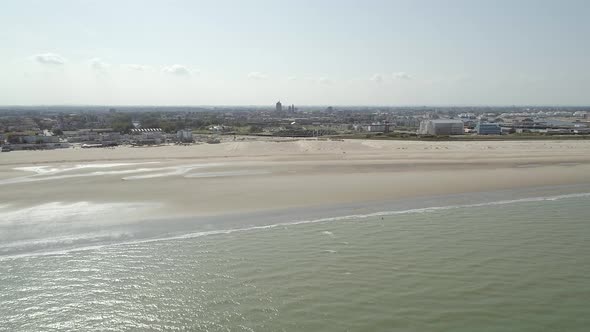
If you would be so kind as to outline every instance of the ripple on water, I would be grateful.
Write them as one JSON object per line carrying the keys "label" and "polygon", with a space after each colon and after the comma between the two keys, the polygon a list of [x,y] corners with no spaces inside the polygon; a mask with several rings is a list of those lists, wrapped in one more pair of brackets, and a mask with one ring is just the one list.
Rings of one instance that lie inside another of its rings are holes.
{"label": "ripple on water", "polygon": [[[521,331],[536,331],[548,326],[555,330],[582,331],[590,324],[590,310],[587,305],[590,246],[587,240],[590,230],[585,218],[588,212],[588,197],[580,196],[561,200],[531,200],[509,205],[473,206],[422,213],[367,217],[363,222],[330,223],[328,232],[325,223],[304,223],[289,227],[259,228],[226,236],[182,238],[160,241],[133,243],[48,256],[34,256],[2,261],[0,265],[0,330],[123,330],[296,331],[391,330],[481,330],[490,326]],[[327,232],[338,235],[335,241]]]}

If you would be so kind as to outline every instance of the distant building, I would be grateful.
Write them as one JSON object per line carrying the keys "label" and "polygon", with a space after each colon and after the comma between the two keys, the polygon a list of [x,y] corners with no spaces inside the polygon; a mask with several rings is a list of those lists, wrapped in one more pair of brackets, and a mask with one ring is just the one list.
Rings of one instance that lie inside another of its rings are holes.
{"label": "distant building", "polygon": [[120,139],[121,141],[122,136],[120,132],[105,132],[100,134],[100,140],[103,142],[118,142]]}
{"label": "distant building", "polygon": [[137,128],[135,129],[131,129],[132,139],[132,144],[137,145],[152,145],[159,144],[163,143],[164,139],[163,134],[161,128]]}
{"label": "distant building", "polygon": [[86,143],[98,141],[100,138],[99,131],[90,129],[79,129],[81,130],[67,131],[63,131],[63,133],[69,143]]}
{"label": "distant building", "polygon": [[22,136],[20,141],[24,144],[33,144],[52,143],[58,143],[60,138],[53,136],[52,136],[30,135],[26,135],[28,136]]}
{"label": "distant building", "polygon": [[367,131],[370,132],[381,132],[386,133],[390,132],[390,124],[372,124],[368,126],[367,127]]}
{"label": "distant building", "polygon": [[500,135],[502,134],[502,130],[500,126],[498,124],[494,123],[480,123],[482,122],[478,123],[475,129],[478,135]]}
{"label": "distant building", "polygon": [[162,133],[162,129],[160,128],[134,128],[136,129],[131,129],[131,134],[138,135],[138,134],[149,133]]}
{"label": "distant building", "polygon": [[420,123],[420,127],[417,134],[424,135],[460,135],[464,134],[464,125],[463,121],[459,120],[447,119],[437,119],[433,120],[425,120]]}
{"label": "distant building", "polygon": [[476,115],[473,113],[462,113],[458,115],[459,118],[466,119],[476,119]]}
{"label": "distant building", "polygon": [[8,145],[3,146],[6,148],[4,151],[20,150],[34,150],[45,149],[66,148],[70,145],[67,143],[60,142],[58,137],[54,136],[29,135],[22,133],[12,133],[7,140]]}
{"label": "distant building", "polygon": [[177,140],[180,142],[186,143],[190,143],[194,142],[193,138],[192,131],[187,129],[188,130],[179,130],[177,133]]}
{"label": "distant building", "polygon": [[279,100],[276,104],[276,108],[275,108],[277,112],[281,112],[282,110],[282,105],[280,101]]}
{"label": "distant building", "polygon": [[226,132],[231,130],[232,128],[228,126],[220,125],[210,126],[209,129],[210,131],[219,132]]}

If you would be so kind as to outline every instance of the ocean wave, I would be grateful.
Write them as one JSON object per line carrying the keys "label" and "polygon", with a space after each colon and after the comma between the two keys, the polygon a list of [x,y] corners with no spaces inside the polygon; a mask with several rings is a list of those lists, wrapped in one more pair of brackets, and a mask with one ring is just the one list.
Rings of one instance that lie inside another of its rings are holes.
{"label": "ocean wave", "polygon": [[[378,217],[412,214],[417,214],[430,213],[439,211],[459,209],[492,206],[515,204],[546,201],[556,201],[565,199],[590,197],[590,193],[576,193],[551,196],[523,198],[519,199],[495,201],[480,203],[439,206],[401,210],[385,211],[363,214],[358,214],[303,220],[298,220],[265,225],[251,226],[246,227],[216,230],[194,232],[183,234],[155,238],[135,239],[130,241],[126,241],[101,245],[96,245],[46,252],[39,252],[11,255],[0,256],[0,260],[11,259],[22,257],[65,254],[70,252],[92,250],[110,246],[140,244],[155,242],[176,240],[191,239],[214,235],[220,235],[261,230],[265,230],[299,225],[354,220],[360,220]],[[120,238],[131,237],[130,233],[123,236],[117,235]]]}

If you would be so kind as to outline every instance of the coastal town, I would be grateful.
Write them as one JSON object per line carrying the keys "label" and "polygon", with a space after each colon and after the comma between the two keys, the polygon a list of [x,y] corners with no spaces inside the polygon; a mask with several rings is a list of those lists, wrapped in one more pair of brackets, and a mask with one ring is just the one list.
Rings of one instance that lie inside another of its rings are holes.
{"label": "coastal town", "polygon": [[268,107],[245,106],[239,107],[101,107],[97,106],[7,107],[0,108],[0,143],[2,151],[52,149],[77,147],[84,148],[101,148],[121,145],[138,146],[150,146],[166,144],[212,144],[249,137],[268,138],[300,138],[304,137],[386,139],[501,139],[586,138],[590,133],[590,108],[586,107],[375,107],[297,106],[293,104],[285,106],[279,101]]}

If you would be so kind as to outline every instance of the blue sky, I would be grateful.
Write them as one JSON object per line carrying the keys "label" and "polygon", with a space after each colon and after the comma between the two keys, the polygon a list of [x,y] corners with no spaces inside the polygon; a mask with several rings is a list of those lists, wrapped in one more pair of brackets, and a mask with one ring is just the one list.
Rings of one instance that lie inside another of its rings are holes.
{"label": "blue sky", "polygon": [[394,1],[299,0],[287,1],[222,1],[4,0],[0,13],[0,105],[68,104],[161,105],[266,105],[280,99],[286,103],[334,105],[583,105],[590,104],[590,19],[590,1],[476,1]]}

